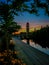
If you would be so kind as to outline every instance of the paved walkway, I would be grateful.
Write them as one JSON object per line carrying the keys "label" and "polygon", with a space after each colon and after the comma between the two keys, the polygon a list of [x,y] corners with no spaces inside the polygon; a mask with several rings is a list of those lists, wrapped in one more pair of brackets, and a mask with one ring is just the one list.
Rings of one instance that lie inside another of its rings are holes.
{"label": "paved walkway", "polygon": [[28,65],[49,65],[49,55],[47,55],[44,53],[32,47],[27,44],[23,43],[22,41],[17,39],[18,38],[13,38],[16,44],[14,45],[16,45],[15,48],[15,49],[19,51],[18,57],[22,59],[23,59],[24,62]]}

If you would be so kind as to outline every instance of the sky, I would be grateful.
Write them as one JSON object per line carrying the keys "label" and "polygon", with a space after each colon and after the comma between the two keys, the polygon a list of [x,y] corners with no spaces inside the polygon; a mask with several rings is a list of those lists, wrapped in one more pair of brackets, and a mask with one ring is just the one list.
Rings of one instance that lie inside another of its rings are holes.
{"label": "sky", "polygon": [[[49,16],[45,15],[44,10],[45,9],[40,9],[39,8],[38,13],[41,15],[37,16],[35,14],[31,14],[27,12],[20,13],[22,14],[19,16],[15,16],[14,22],[15,21],[19,24],[20,24],[22,28],[26,28],[26,23],[29,22],[30,26],[30,28],[37,27],[43,25],[41,26],[49,25]],[[42,2],[46,0],[41,0]],[[33,0],[32,1],[33,3]],[[29,3],[28,4],[29,6]]]}
{"label": "sky", "polygon": [[31,14],[27,12],[24,12],[23,15],[17,16],[16,15],[14,20],[19,24],[23,27],[21,28],[25,28],[26,27],[26,23],[29,22],[30,26],[30,28],[42,25],[42,26],[47,25],[49,25],[49,16],[47,16],[42,13],[45,13],[41,11],[39,16],[34,15],[36,14]]}
{"label": "sky", "polygon": [[[21,25],[21,26],[23,29],[26,28],[26,23],[29,22],[30,26],[30,30],[31,28],[40,27],[42,24],[42,26],[49,25],[49,16],[45,15],[44,14],[44,9],[39,9],[39,14],[41,15],[37,16],[35,14],[31,14],[27,12],[24,12],[19,15],[20,16],[15,16],[14,19],[15,17],[14,21]],[[41,0],[44,1],[46,0]],[[1,0],[3,1],[5,0]],[[33,0],[32,1],[33,3]],[[29,3],[28,4],[29,6]]]}
{"label": "sky", "polygon": [[31,14],[27,12],[24,12],[23,15],[17,16],[15,16],[15,21],[19,24],[21,25],[22,29],[21,28],[20,32],[26,32],[26,23],[29,22],[30,26],[29,24],[30,28],[30,31],[33,31],[35,29],[33,28],[38,28],[38,29],[42,27],[40,26],[44,26],[49,25],[49,16],[43,14],[45,13],[42,11],[41,11],[39,16],[34,15],[36,14]]}

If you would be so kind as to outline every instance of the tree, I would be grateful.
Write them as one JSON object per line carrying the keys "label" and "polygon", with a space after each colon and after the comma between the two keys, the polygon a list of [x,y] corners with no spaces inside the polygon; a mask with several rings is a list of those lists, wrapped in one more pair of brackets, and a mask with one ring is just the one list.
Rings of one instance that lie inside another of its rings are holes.
{"label": "tree", "polygon": [[31,3],[31,10],[29,11],[32,15],[32,13],[38,15],[39,15],[38,11],[40,11],[42,9],[46,10],[44,11],[44,15],[48,15],[49,17],[49,0],[32,0],[35,1]]}
{"label": "tree", "polygon": [[11,22],[11,23],[7,28],[6,30],[6,24],[5,23],[1,25],[0,26],[0,30],[1,34],[0,32],[0,38],[2,38],[2,47],[3,51],[5,48],[6,50],[8,46],[9,46],[12,35],[13,32],[17,31],[22,27],[15,22]]}
{"label": "tree", "polygon": [[40,45],[45,48],[48,47],[49,49],[49,26],[45,26],[47,27],[44,27],[39,30],[34,31],[32,34],[32,38],[34,42],[39,44]]}
{"label": "tree", "polygon": [[[1,23],[0,23],[0,31],[1,31],[1,33],[3,33],[3,38],[2,38],[3,40],[2,40],[4,44],[4,41],[5,41],[5,44],[7,44],[7,47],[8,47],[9,41],[10,41],[9,36],[12,32],[18,31],[21,27],[19,25],[18,26],[16,22],[13,22],[14,14],[17,14],[14,12],[16,10],[16,8],[14,9],[13,5],[14,6],[13,3],[15,2],[10,0],[6,0],[6,2],[4,2],[2,1],[0,2],[0,18],[1,20],[0,20]],[[12,2],[12,6],[11,3],[9,4],[9,2]],[[3,40],[5,40],[3,41]],[[6,46],[6,45],[5,46]]]}
{"label": "tree", "polygon": [[25,8],[29,7],[25,5],[25,2],[29,1],[27,0],[3,0],[5,1],[1,0],[0,3],[0,29],[2,30],[0,30],[2,33],[3,34],[2,38],[3,40],[2,41],[4,44],[4,41],[7,47],[8,50],[9,46],[8,48],[9,44],[10,39],[9,36],[12,32],[17,31],[21,28],[19,25],[18,26],[16,22],[13,22],[14,18],[15,15],[19,15],[19,12],[22,12],[24,9]]}

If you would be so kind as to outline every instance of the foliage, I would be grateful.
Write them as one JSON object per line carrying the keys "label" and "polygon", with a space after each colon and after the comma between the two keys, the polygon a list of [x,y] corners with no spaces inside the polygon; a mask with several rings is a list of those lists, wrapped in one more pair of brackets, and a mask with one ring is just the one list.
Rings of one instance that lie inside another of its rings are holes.
{"label": "foliage", "polygon": [[33,32],[32,34],[32,38],[35,43],[37,43],[43,47],[49,47],[49,26],[47,26],[39,30]]}
{"label": "foliage", "polygon": [[38,15],[39,15],[39,12],[42,8],[44,11],[44,15],[48,15],[49,17],[49,0],[33,0],[31,3],[31,8],[30,13],[33,14],[31,13]]}
{"label": "foliage", "polygon": [[23,59],[18,58],[17,53],[18,55],[18,51],[14,51],[8,50],[9,51],[5,50],[3,51],[5,52],[0,52],[0,65],[27,65],[21,60]]}

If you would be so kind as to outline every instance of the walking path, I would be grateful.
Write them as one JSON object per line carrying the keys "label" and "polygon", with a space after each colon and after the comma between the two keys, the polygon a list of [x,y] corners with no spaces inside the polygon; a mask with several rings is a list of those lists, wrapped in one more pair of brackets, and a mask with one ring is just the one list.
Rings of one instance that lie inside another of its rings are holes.
{"label": "walking path", "polygon": [[15,48],[18,52],[19,51],[18,57],[22,59],[26,64],[27,65],[49,65],[49,55],[47,55],[44,53],[34,48],[27,44],[26,44],[20,40],[15,37],[15,38],[12,39],[15,41]]}

